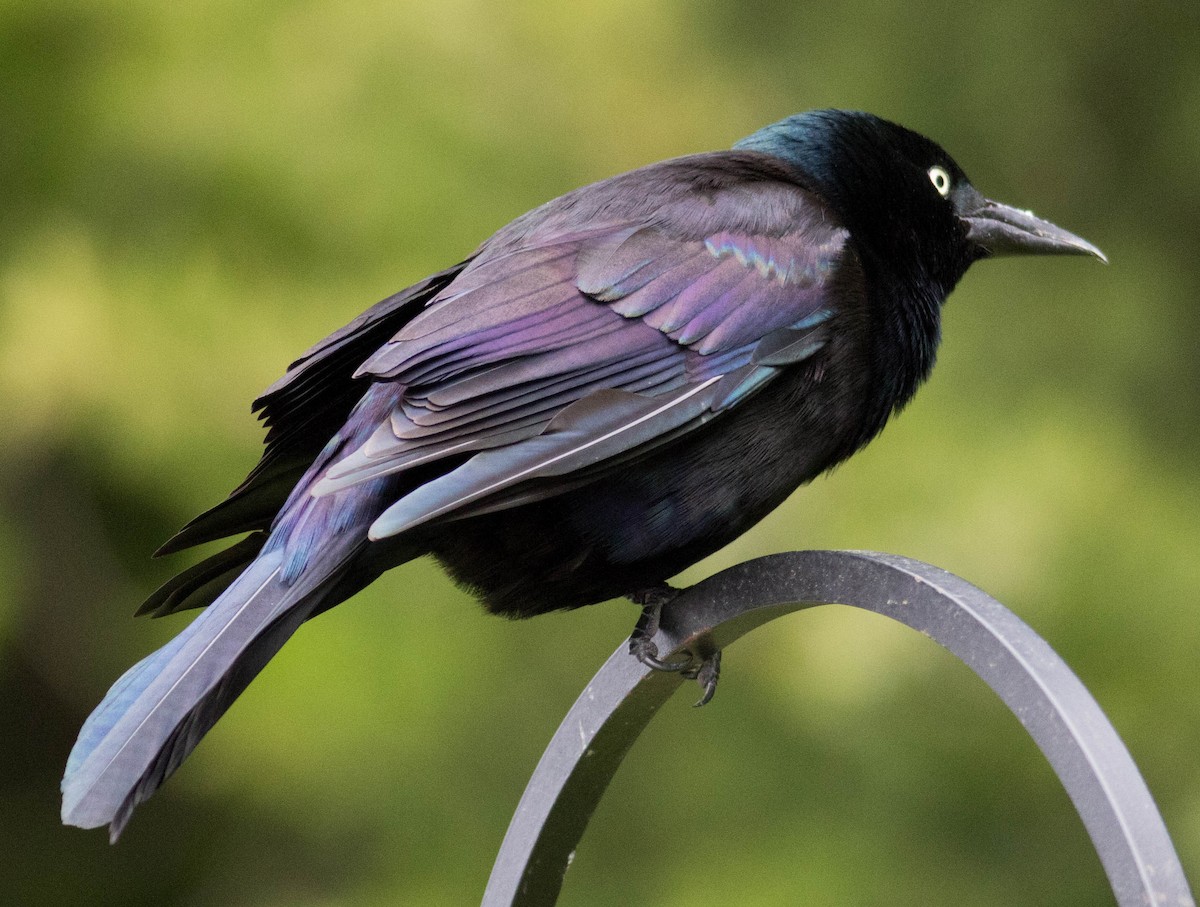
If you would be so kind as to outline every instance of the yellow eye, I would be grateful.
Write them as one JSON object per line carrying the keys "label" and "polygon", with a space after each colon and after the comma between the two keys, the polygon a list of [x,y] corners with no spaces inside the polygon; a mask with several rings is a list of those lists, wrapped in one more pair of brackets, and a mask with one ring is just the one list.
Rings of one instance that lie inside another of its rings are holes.
{"label": "yellow eye", "polygon": [[951,189],[951,178],[949,173],[943,168],[939,166],[933,166],[928,171],[928,175],[937,192],[944,197],[948,195]]}

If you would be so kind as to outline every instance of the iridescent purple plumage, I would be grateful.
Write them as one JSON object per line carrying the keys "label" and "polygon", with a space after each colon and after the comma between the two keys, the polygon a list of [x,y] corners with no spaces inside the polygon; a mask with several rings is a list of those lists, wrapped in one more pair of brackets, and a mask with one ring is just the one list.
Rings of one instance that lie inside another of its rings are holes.
{"label": "iridescent purple plumage", "polygon": [[[734,150],[670,160],[596,183],[554,200],[505,226],[465,261],[381,302],[309,350],[256,403],[269,429],[263,460],[227,501],[188,524],[162,551],[249,531],[249,537],[166,583],[142,608],[156,614],[209,605],[179,637],[122,676],[82,730],[63,780],[63,820],[87,827],[108,823],[115,840],[135,806],[159,786],[301,622],[352,595],[388,568],[430,553],[497,614],[528,616],[650,589],[744,532],[799,486],[869,442],[933,367],[942,301],[971,262],[997,248],[1096,253],[1082,240],[980,197],[946,153],[924,138],[868,115],[827,111],[791,118],[753,135]],[[946,196],[925,175],[932,163],[956,189]]]}

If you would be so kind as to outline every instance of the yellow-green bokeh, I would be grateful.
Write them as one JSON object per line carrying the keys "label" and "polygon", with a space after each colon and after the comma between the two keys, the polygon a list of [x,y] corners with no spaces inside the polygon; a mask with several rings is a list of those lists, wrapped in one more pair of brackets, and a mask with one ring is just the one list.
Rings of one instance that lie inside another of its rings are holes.
{"label": "yellow-green bokeh", "polygon": [[[987,194],[1035,210],[1100,245],[1113,261],[1011,260],[978,265],[950,299],[939,368],[913,404],[870,448],[684,578],[775,550],[816,547],[880,548],[932,561],[988,589],[1039,630],[1099,696],[1156,794],[1187,870],[1200,872],[1200,469],[1200,217],[1200,7],[1189,3],[1090,3],[704,2],[408,0],[358,3],[105,0],[0,1],[0,812],[0,901],[25,905],[438,905],[476,902],[527,776],[569,702],[631,627],[636,610],[621,602],[519,624],[488,618],[429,563],[411,564],[301,631],[165,788],[138,813],[121,843],[57,825],[57,781],[76,728],[116,675],[187,620],[132,621],[132,608],[178,565],[145,558],[176,526],[226,493],[255,461],[261,437],[247,404],[300,351],[374,301],[461,257],[506,220],[572,187],[667,156],[720,147],[785,114],[825,105],[871,109],[941,140]],[[825,608],[780,622],[730,649],[717,701],[698,713],[673,700],[630,756],[596,817],[567,879],[563,905],[1105,903],[1105,878],[1065,795],[1019,725],[967,670],[926,640],[876,618]]]}

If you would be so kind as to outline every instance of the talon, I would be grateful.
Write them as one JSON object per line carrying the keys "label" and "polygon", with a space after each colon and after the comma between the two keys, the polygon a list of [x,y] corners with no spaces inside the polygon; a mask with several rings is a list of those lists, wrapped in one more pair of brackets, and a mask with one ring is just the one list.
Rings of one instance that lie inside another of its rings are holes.
{"label": "talon", "polygon": [[654,670],[669,672],[686,671],[692,664],[690,657],[678,662],[668,662],[660,659],[657,647],[650,638],[636,636],[630,640],[630,653],[642,664]]}
{"label": "talon", "polygon": [[718,650],[705,658],[697,668],[685,672],[683,676],[697,680],[704,692],[699,700],[695,703],[693,707],[701,707],[710,702],[715,694],[720,675],[721,658],[722,652]]}
{"label": "talon", "polygon": [[654,670],[673,672],[685,671],[691,667],[692,663],[690,656],[679,662],[662,661],[659,657],[657,645],[651,640],[659,628],[662,608],[681,591],[664,583],[633,593],[628,596],[632,601],[642,606],[642,613],[630,638],[629,651],[642,664]]}

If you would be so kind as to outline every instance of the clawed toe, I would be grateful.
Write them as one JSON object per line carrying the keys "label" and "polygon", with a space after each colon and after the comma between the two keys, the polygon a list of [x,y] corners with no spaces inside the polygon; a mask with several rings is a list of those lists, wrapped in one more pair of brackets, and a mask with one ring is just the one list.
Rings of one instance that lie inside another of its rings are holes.
{"label": "clawed toe", "polygon": [[692,664],[691,657],[686,657],[676,662],[660,660],[657,646],[650,638],[636,635],[630,639],[630,653],[642,664],[654,670],[670,672],[681,672],[690,668]]}
{"label": "clawed toe", "polygon": [[629,652],[642,664],[654,670],[670,672],[681,672],[683,677],[697,680],[704,692],[694,706],[699,707],[709,703],[715,694],[720,675],[721,650],[712,651],[698,659],[686,653],[679,661],[665,661],[660,658],[657,645],[653,641],[653,636],[658,632],[662,608],[680,593],[665,583],[629,595],[630,599],[643,607],[642,614],[629,641]]}
{"label": "clawed toe", "polygon": [[654,670],[673,672],[683,671],[691,666],[690,656],[678,662],[663,661],[659,656],[658,646],[651,639],[658,631],[663,606],[679,593],[667,584],[661,584],[630,594],[630,599],[642,606],[642,614],[630,638],[629,647],[630,653],[642,664]]}
{"label": "clawed toe", "polygon": [[722,654],[719,649],[704,658],[697,667],[690,668],[684,672],[683,676],[697,681],[703,689],[703,694],[693,707],[701,707],[711,701],[716,691],[720,675],[721,658]]}

